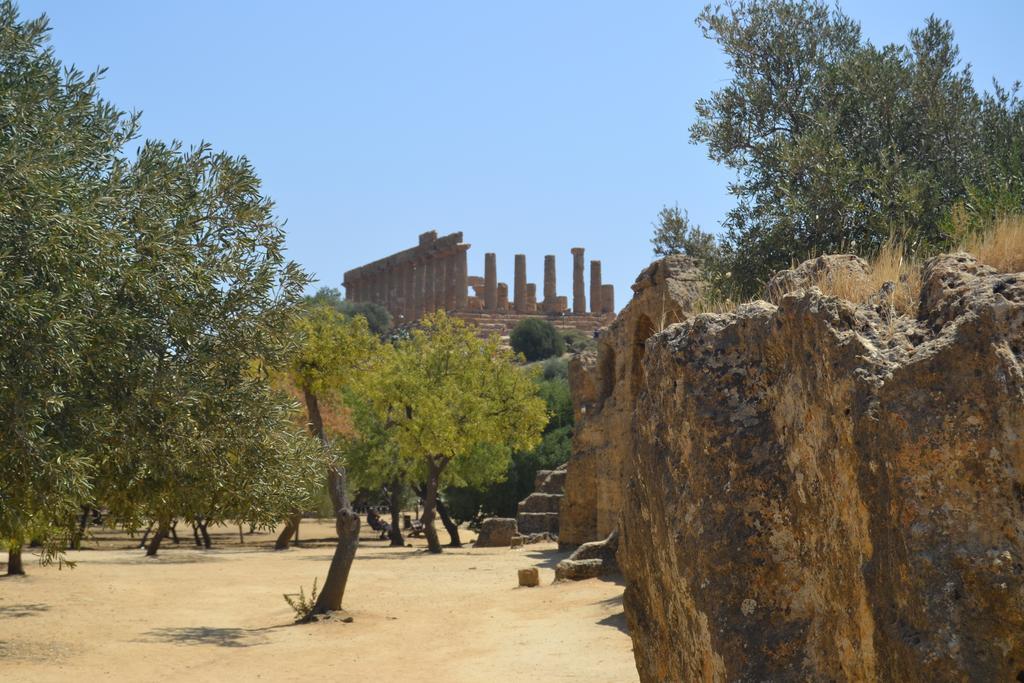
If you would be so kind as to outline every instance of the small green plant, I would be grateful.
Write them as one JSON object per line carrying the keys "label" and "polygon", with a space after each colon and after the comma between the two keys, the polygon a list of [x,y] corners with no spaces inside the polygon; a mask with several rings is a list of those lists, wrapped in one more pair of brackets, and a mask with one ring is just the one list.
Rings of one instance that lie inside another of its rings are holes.
{"label": "small green plant", "polygon": [[295,612],[297,617],[295,621],[300,622],[306,620],[311,613],[316,603],[318,591],[317,586],[317,580],[314,579],[310,595],[307,598],[301,585],[298,593],[288,594],[283,594],[284,599]]}

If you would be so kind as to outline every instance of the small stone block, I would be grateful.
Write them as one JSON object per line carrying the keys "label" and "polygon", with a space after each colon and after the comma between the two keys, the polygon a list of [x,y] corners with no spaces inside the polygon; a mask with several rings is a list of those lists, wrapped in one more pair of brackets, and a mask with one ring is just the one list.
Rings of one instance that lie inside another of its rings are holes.
{"label": "small stone block", "polygon": [[531,567],[532,568],[520,569],[518,571],[519,586],[531,587],[535,587],[539,585],[539,572],[537,568]]}

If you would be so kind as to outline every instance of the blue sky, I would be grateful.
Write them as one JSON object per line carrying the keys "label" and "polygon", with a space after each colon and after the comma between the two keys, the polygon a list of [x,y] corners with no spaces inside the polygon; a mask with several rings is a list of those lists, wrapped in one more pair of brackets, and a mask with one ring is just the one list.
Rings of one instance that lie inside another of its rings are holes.
{"label": "blue sky", "polygon": [[[484,251],[497,252],[499,279],[511,283],[514,253],[527,253],[530,280],[541,284],[544,254],[558,255],[560,294],[571,295],[571,247],[580,246],[603,263],[604,281],[615,284],[617,306],[626,304],[633,279],[651,260],[651,224],[662,205],[677,203],[705,228],[714,230],[733,202],[725,190],[731,174],[708,160],[704,149],[688,142],[694,101],[727,82],[723,55],[693,24],[701,2],[256,2],[21,1],[22,17],[49,14],[57,56],[82,68],[109,67],[102,92],[120,108],[142,110],[144,137],[200,142],[251,158],[287,224],[289,256],[317,275],[322,285],[339,286],[344,271],[414,244],[420,231],[463,231],[470,250],[470,274],[482,274]],[[978,86],[1024,78],[1019,29],[1024,25],[1024,2],[872,1],[840,3],[875,44],[900,41],[930,13],[952,21],[964,60],[972,63]]]}

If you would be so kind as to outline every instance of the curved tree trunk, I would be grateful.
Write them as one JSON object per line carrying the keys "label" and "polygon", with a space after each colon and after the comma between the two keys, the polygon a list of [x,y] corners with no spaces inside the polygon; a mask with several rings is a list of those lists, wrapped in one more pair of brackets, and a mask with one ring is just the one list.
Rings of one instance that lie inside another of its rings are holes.
{"label": "curved tree trunk", "polygon": [[[344,467],[331,467],[328,472],[328,488],[335,513],[338,542],[325,581],[307,620],[316,615],[341,610],[348,577],[358,545],[360,518],[352,508],[347,491],[347,475]],[[310,421],[310,429],[313,435],[318,438],[324,449],[329,449],[319,408],[317,397],[308,390],[304,390],[305,400]]]}
{"label": "curved tree trunk", "polygon": [[423,513],[421,519],[428,544],[428,548],[431,553],[441,553],[442,549],[434,525],[434,520],[437,501],[437,494],[438,484],[443,467],[432,456],[428,461],[428,474],[423,502]]}
{"label": "curved tree trunk", "polygon": [[22,561],[22,547],[20,543],[19,544],[10,546],[8,550],[8,561],[7,576],[20,575],[24,575],[25,573]]}
{"label": "curved tree trunk", "polygon": [[445,505],[439,496],[436,501],[437,512],[450,538],[450,542],[447,546],[457,548],[462,546],[458,530],[458,525],[453,522],[449,515]]}
{"label": "curved tree trunk", "polygon": [[157,531],[153,537],[146,551],[146,556],[151,557],[156,556],[162,541],[168,534],[170,529],[170,519],[161,519],[159,522]]}
{"label": "curved tree trunk", "polygon": [[391,482],[389,493],[389,504],[391,516],[391,527],[389,532],[390,546],[395,547],[404,547],[405,541],[401,532],[400,521],[401,514],[402,484],[401,480],[396,479]]}
{"label": "curved tree trunk", "polygon": [[202,536],[204,548],[209,550],[212,546],[211,538],[208,533],[208,522],[205,518],[198,523],[199,530]]}
{"label": "curved tree trunk", "polygon": [[298,543],[298,532],[302,517],[302,513],[298,511],[293,511],[285,521],[285,524],[276,540],[274,550],[281,550],[286,549],[290,546],[292,537],[295,536],[295,542]]}

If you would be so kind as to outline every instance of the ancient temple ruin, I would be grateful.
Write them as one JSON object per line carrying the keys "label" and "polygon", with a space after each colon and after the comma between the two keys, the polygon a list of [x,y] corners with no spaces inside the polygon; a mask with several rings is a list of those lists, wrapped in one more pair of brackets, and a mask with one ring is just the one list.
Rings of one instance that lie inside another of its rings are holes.
{"label": "ancient temple ruin", "polygon": [[556,255],[545,255],[542,299],[538,300],[536,284],[527,281],[526,255],[515,254],[511,293],[508,283],[499,281],[496,253],[485,253],[483,264],[483,275],[470,275],[468,261],[469,244],[463,243],[461,231],[438,237],[436,230],[419,235],[418,245],[346,272],[343,281],[347,300],[376,303],[388,309],[398,325],[412,322],[426,314],[441,309],[476,325],[487,333],[507,334],[518,321],[526,317],[542,317],[550,320],[556,327],[591,331],[605,325],[615,318],[614,287],[601,281],[601,261],[590,260],[589,302],[584,278],[586,265],[583,248],[572,248],[573,268],[572,301],[557,292]]}

